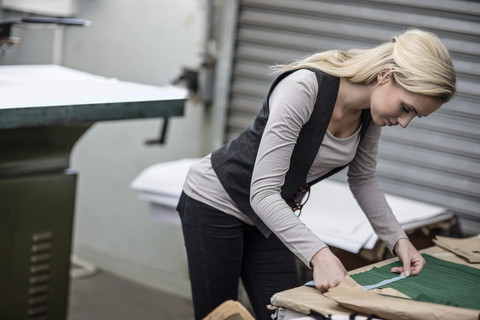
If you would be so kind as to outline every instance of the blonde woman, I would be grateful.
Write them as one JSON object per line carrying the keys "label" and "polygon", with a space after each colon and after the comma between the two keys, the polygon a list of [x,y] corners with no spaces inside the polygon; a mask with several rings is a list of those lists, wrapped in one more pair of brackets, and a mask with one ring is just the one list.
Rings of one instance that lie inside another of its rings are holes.
{"label": "blonde woman", "polygon": [[[416,29],[412,29],[373,49],[343,51],[335,50],[319,53],[288,65],[278,65],[273,68],[279,72],[253,124],[234,139],[203,159],[191,168],[177,209],[181,218],[188,259],[193,300],[196,319],[201,319],[226,299],[237,299],[238,285],[240,278],[248,294],[257,319],[270,319],[266,306],[274,293],[299,285],[294,254],[313,270],[315,287],[323,292],[339,284],[347,273],[341,262],[321,239],[307,228],[297,217],[310,186],[347,167],[349,187],[377,234],[403,263],[403,267],[391,271],[408,275],[418,275],[426,262],[410,242],[394,216],[377,182],[375,174],[377,147],[382,127],[398,125],[406,128],[412,119],[429,115],[452,97],[455,91],[455,73],[448,51],[434,34]],[[319,207],[318,219],[329,219],[323,216]]]}

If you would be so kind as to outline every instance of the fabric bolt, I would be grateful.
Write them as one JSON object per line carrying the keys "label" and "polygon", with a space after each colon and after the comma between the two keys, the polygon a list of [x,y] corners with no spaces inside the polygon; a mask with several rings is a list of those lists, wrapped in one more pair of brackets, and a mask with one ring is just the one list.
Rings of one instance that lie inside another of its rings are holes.
{"label": "fabric bolt", "polygon": [[[408,277],[402,280],[391,283],[384,286],[395,289],[400,292],[408,296],[412,299],[418,301],[430,302],[458,307],[480,310],[480,269],[473,268],[468,266],[441,260],[426,254],[422,254],[427,263],[422,271],[419,275]],[[375,267],[368,271],[351,275],[354,280],[362,286],[374,284],[392,277],[390,270],[393,267],[403,265],[400,261],[377,268]]]}

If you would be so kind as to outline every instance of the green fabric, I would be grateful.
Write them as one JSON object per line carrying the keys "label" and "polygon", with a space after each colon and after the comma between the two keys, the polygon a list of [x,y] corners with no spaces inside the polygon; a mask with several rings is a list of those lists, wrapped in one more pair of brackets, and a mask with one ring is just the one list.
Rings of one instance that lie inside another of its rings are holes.
{"label": "green fabric", "polygon": [[[449,262],[435,258],[429,255],[422,254],[427,263],[422,271],[419,275],[409,277],[387,285],[385,287],[393,288],[405,294],[414,300],[480,310],[480,269],[473,268],[468,266]],[[397,275],[389,271],[393,266],[400,266],[403,264],[399,261],[379,268],[374,267],[372,270],[350,276],[361,286],[374,284],[386,279],[392,278]]]}

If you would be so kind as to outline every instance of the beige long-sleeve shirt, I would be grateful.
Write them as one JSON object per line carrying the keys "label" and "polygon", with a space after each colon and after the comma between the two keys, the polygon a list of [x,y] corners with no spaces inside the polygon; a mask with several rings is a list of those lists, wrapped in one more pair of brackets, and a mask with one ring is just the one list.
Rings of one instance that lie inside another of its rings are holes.
{"label": "beige long-sleeve shirt", "polygon": [[[318,91],[318,84],[315,74],[308,70],[299,70],[286,77],[273,90],[269,100],[270,109],[269,118],[259,148],[251,182],[251,206],[271,231],[301,260],[308,266],[314,254],[327,245],[305,226],[281,197],[280,191],[290,164],[289,160],[301,128],[308,120],[313,110]],[[375,177],[376,157],[381,128],[372,122],[360,143],[360,127],[352,136],[341,139],[335,137],[327,131],[321,146],[307,177],[308,183],[336,168],[349,163],[348,171],[348,181],[351,190],[379,237],[385,241],[390,250],[400,238],[407,238],[387,203]],[[188,196],[238,218],[249,225],[253,223],[239,209],[223,188],[213,169],[208,155],[191,168],[183,189]],[[322,217],[320,207],[318,219],[328,219],[327,215]]]}

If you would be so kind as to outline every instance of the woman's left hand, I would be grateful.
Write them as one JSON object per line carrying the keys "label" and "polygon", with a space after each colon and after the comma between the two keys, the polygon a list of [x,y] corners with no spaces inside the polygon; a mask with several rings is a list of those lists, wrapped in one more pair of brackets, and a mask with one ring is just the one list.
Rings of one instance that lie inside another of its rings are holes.
{"label": "woman's left hand", "polygon": [[395,246],[395,250],[396,254],[403,263],[403,266],[399,267],[393,267],[390,271],[397,273],[402,273],[407,276],[414,275],[418,275],[421,271],[426,263],[425,259],[423,258],[413,245],[408,239],[402,238],[397,243]]}

